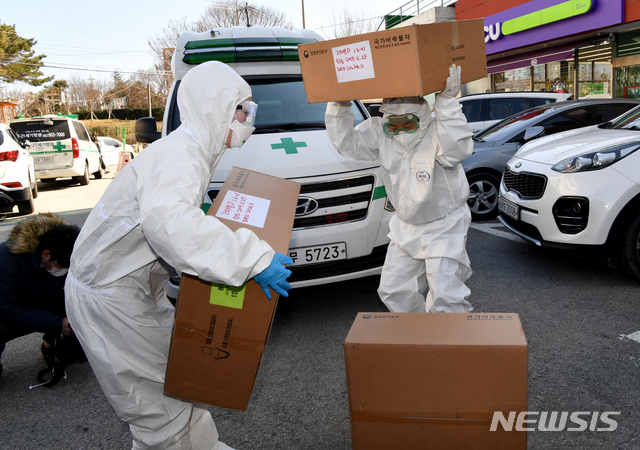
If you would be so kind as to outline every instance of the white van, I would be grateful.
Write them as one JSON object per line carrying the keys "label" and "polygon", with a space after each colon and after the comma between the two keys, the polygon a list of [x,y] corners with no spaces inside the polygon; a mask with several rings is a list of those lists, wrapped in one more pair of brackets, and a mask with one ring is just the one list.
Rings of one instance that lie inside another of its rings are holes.
{"label": "white van", "polygon": [[104,173],[101,164],[99,150],[92,140],[90,134],[83,123],[78,120],[69,117],[54,115],[46,115],[41,117],[16,119],[11,120],[9,124],[20,140],[30,142],[29,152],[34,157],[35,175],[37,179],[45,181],[53,181],[57,178],[64,178],[71,177],[82,185],[88,185],[92,173],[96,179],[101,179]]}
{"label": "white van", "polygon": [[[255,131],[242,148],[227,149],[214,172],[204,203],[212,202],[234,165],[302,183],[289,252],[294,262],[289,280],[293,288],[341,281],[380,273],[388,243],[388,223],[393,211],[386,194],[380,167],[375,164],[350,161],[340,155],[328,139],[324,118],[327,103],[307,103],[298,57],[297,44],[323,40],[318,34],[307,30],[294,31],[278,28],[252,26],[215,29],[204,33],[186,32],[179,39],[172,61],[173,84],[170,90],[161,133],[156,131],[154,118],[139,119],[136,124],[136,139],[141,142],[150,142],[175,130],[181,123],[176,99],[182,78],[192,68],[205,61],[216,60],[226,63],[239,73],[252,87],[252,100],[258,104]],[[352,108],[357,124],[370,116],[360,102],[353,101]],[[171,277],[177,291],[177,277]]]}

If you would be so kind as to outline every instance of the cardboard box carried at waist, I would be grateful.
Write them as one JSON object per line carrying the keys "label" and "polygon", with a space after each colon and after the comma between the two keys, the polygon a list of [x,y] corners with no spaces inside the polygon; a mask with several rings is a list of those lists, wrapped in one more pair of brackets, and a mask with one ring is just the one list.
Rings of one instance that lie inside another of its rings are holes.
{"label": "cardboard box carried at waist", "polygon": [[526,432],[503,430],[490,431],[494,412],[502,412],[505,418],[527,410],[528,357],[526,340],[517,314],[444,313],[440,314],[394,313],[359,313],[344,343],[353,448],[367,450],[394,448],[399,449],[423,448],[428,449],[526,449]]}
{"label": "cardboard box carried at waist", "polygon": [[[176,318],[167,367],[164,394],[179,398],[236,410],[246,410],[266,345],[277,304],[278,294],[271,290],[273,300],[269,300],[258,283],[253,280],[238,288],[203,281],[194,276],[186,275],[182,279],[176,309]],[[267,242],[276,252],[286,254],[288,250],[300,187],[299,183],[234,167],[207,214],[215,216],[234,232],[241,227],[250,229],[261,239]]]}
{"label": "cardboard box carried at waist", "polygon": [[484,37],[484,24],[482,19],[476,19],[407,26],[331,40],[299,45],[299,57],[308,102],[341,101],[370,98],[383,98],[421,96],[444,90],[452,63],[461,66],[462,84],[486,77],[486,53]]}

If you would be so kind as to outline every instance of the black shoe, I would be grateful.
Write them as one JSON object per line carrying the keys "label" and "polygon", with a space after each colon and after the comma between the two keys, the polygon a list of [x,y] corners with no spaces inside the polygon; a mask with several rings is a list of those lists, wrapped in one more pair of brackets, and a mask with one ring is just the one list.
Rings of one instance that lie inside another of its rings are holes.
{"label": "black shoe", "polygon": [[41,351],[42,357],[46,359],[45,360],[49,357],[55,356],[54,355],[55,350],[52,345],[48,347],[44,344],[46,343],[44,341],[41,346]]}

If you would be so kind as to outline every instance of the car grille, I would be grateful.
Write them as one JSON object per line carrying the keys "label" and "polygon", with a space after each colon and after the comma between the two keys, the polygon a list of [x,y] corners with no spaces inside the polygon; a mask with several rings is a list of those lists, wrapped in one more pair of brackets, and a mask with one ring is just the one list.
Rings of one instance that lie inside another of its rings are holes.
{"label": "car grille", "polygon": [[537,174],[522,172],[520,173],[512,172],[507,165],[504,170],[503,181],[506,188],[510,191],[515,191],[522,199],[538,199],[543,196],[546,185],[547,179],[545,176]]}
{"label": "car grille", "polygon": [[[302,229],[340,224],[362,220],[367,217],[375,186],[375,178],[372,174],[364,176],[334,180],[327,182],[312,183],[302,184],[299,196],[293,228]],[[218,194],[218,190],[211,189],[207,193],[212,202]]]}

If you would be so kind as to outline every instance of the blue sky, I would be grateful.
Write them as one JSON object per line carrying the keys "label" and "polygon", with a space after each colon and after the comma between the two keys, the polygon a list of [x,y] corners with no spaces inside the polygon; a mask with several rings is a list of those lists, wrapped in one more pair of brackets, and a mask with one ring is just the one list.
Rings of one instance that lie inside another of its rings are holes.
{"label": "blue sky", "polygon": [[[153,60],[147,42],[167,25],[171,19],[185,16],[189,19],[198,19],[210,2],[203,0],[113,0],[107,1],[83,0],[32,0],[28,1],[6,0],[0,9],[0,22],[16,26],[17,34],[26,38],[35,38],[37,43],[34,48],[37,54],[46,54],[45,64],[51,66],[42,70],[46,76],[54,75],[56,79],[68,79],[74,76],[106,82],[111,81],[111,73],[117,70],[124,73],[151,68]],[[284,12],[296,28],[302,28],[302,2],[304,1],[306,27],[323,35],[320,27],[332,23],[332,10],[343,10],[344,0],[253,0],[252,3],[262,4]],[[348,5],[351,11],[362,13],[371,13],[371,17],[379,17],[407,3],[401,0],[356,0]],[[72,71],[61,67],[74,67]]]}

